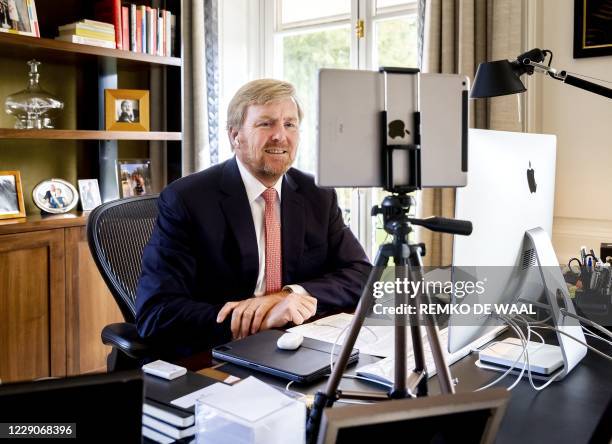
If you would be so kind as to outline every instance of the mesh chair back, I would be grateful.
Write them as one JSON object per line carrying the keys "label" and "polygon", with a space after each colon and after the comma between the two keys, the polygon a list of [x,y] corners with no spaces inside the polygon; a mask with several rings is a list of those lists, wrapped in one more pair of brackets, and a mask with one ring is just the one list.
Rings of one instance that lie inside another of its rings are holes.
{"label": "mesh chair back", "polygon": [[131,323],[135,323],[135,301],[137,284],[140,274],[143,249],[149,240],[157,218],[157,195],[149,196],[128,198],[109,202],[101,205],[92,211],[89,217],[87,227],[88,243],[93,257],[101,274],[108,286],[126,321]]}

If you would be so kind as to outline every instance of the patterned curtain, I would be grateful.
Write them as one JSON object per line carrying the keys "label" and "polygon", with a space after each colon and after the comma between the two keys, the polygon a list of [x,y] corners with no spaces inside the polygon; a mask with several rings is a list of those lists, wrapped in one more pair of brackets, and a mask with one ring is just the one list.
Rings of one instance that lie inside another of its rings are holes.
{"label": "patterned curtain", "polygon": [[[421,68],[423,72],[454,73],[461,73],[469,76],[472,81],[478,65],[481,62],[514,57],[522,52],[522,34],[523,0],[420,0],[421,14],[424,24],[420,30],[423,43]],[[522,126],[519,120],[519,114],[516,95],[485,100],[470,101],[470,127],[514,131],[521,131]],[[419,193],[418,211],[421,216],[436,215],[446,217],[454,217],[455,189],[444,189],[427,189]],[[450,265],[452,258],[452,235],[434,233],[422,229],[417,231],[418,240],[427,243],[427,255],[424,259],[424,264],[433,266]]]}
{"label": "patterned curtain", "polygon": [[185,10],[182,14],[184,105],[183,110],[183,157],[182,175],[202,170],[218,162],[218,113],[219,91],[218,54],[218,0],[186,0],[183,5]]}

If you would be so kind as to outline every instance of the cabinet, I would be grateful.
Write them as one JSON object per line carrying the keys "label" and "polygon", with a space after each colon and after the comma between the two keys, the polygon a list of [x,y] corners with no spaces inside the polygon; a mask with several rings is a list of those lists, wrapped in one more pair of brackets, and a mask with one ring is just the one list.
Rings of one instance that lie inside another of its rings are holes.
{"label": "cabinet", "polygon": [[109,323],[122,321],[122,316],[95,265],[88,248],[85,229],[87,215],[60,215],[43,218],[34,216],[23,222],[5,221],[0,226],[0,378],[3,382],[104,371],[110,347],[104,346],[100,338],[101,329]]}

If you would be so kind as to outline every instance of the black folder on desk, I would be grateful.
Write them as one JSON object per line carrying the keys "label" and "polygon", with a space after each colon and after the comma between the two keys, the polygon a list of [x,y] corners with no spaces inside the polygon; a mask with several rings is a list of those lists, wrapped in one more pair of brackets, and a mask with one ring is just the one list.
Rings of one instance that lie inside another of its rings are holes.
{"label": "black folder on desk", "polygon": [[[282,350],[277,348],[276,341],[286,332],[277,330],[266,330],[251,336],[219,346],[213,349],[212,354],[214,358],[290,380],[301,383],[311,382],[326,375],[330,372],[330,356],[333,344],[305,337],[301,346],[295,350]],[[353,349],[347,364],[352,364],[358,360],[359,350]],[[337,357],[342,347],[337,345],[333,353]]]}

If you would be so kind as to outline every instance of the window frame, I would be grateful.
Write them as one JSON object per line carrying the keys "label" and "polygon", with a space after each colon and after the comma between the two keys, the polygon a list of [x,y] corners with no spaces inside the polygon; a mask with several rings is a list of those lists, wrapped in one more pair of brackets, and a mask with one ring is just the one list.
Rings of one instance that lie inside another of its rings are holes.
{"label": "window frame", "polygon": [[[258,0],[264,25],[260,27],[260,39],[263,43],[260,48],[264,77],[279,77],[280,72],[275,64],[275,53],[277,46],[278,36],[298,34],[304,32],[314,32],[348,24],[351,30],[350,37],[350,63],[351,69],[360,69],[371,70],[379,68],[373,66],[375,38],[374,25],[376,21],[389,19],[418,14],[418,0],[413,0],[408,4],[381,8],[376,12],[376,0],[350,0],[350,13],[317,19],[311,19],[282,25],[282,0]],[[372,202],[373,190],[368,188],[353,188],[351,195],[351,211],[350,228],[363,246],[367,254],[373,259],[376,234],[374,230],[374,223],[370,214],[372,206],[381,202]],[[362,38],[357,37],[356,28],[359,20],[363,20],[365,32]]]}

